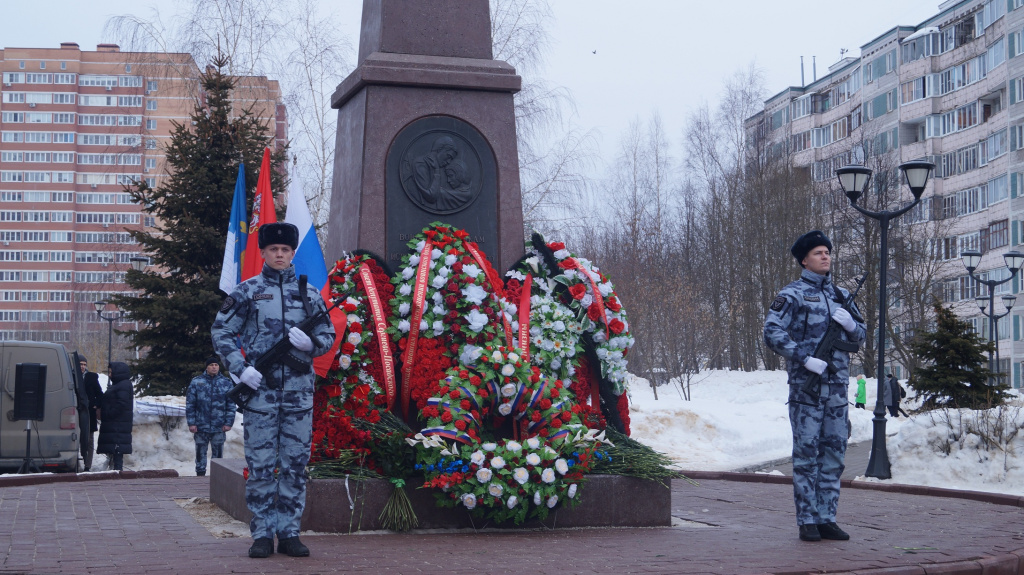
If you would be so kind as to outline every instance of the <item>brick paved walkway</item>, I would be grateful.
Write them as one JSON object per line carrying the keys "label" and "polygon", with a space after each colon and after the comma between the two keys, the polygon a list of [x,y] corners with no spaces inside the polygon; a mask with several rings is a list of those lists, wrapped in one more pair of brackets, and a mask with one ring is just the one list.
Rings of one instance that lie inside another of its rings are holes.
{"label": "brick paved walkway", "polygon": [[[936,490],[913,488],[918,494],[845,487],[840,508],[840,522],[854,536],[850,542],[803,543],[796,538],[790,485],[782,478],[738,474],[692,473],[701,480],[699,488],[680,481],[673,485],[673,515],[680,520],[677,527],[667,528],[342,535],[303,535],[313,554],[306,560],[275,555],[265,561],[245,558],[250,539],[215,538],[174,502],[175,498],[208,497],[209,478],[165,477],[18,485],[0,477],[0,572],[59,573],[397,573],[689,573],[786,573],[855,571],[877,573],[1024,573],[1024,521],[1021,498],[964,493],[958,498],[925,495]],[[962,497],[1000,501],[996,504]]]}

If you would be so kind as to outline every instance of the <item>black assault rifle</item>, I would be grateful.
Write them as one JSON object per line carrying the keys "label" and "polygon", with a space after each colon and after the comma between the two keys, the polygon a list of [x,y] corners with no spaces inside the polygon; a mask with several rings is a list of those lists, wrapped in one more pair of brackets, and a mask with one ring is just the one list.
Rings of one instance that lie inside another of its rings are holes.
{"label": "black assault rifle", "polygon": [[[833,355],[836,350],[851,353],[859,352],[859,345],[842,340],[842,336],[845,332],[844,328],[833,319],[829,317],[829,323],[825,333],[813,352],[813,357],[826,362],[826,369],[824,373],[836,373],[837,369],[833,360]],[[842,308],[849,312],[856,320],[861,321],[860,317],[853,311],[853,303],[856,296],[866,279],[866,274],[858,280],[857,287],[849,297],[843,300],[842,290],[836,286],[835,290]],[[823,376],[812,372],[810,376],[800,388],[806,393],[815,397],[819,396]]]}
{"label": "black assault rifle", "polygon": [[[311,363],[295,356],[292,352],[295,348],[291,343],[287,334],[252,362],[252,366],[264,376],[264,380],[270,389],[277,389],[273,379],[267,377],[274,365],[282,364],[300,372],[308,371]],[[226,394],[227,398],[238,406],[238,412],[243,409],[255,394],[254,390],[244,383],[239,382]],[[327,321],[331,311],[339,305],[335,303],[324,311],[311,315],[295,326],[310,336],[314,327],[320,322]]]}

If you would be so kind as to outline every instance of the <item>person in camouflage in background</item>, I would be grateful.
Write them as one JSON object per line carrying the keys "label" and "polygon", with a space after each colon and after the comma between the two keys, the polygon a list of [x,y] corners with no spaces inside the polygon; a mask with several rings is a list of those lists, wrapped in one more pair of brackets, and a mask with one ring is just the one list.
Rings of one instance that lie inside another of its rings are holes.
{"label": "person in camouflage in background", "polygon": [[235,414],[235,405],[226,396],[233,386],[231,380],[219,373],[219,358],[211,355],[206,361],[206,369],[191,380],[186,396],[186,419],[189,430],[193,434],[196,448],[196,476],[205,476],[207,467],[207,450],[212,446],[211,458],[222,458],[226,433],[233,425]]}
{"label": "person in camouflage in background", "polygon": [[[834,373],[827,371],[827,363],[812,356],[831,320],[836,322],[844,329],[847,342],[859,343],[865,339],[866,329],[854,304],[853,314],[840,307],[850,294],[832,283],[830,275],[832,243],[821,231],[812,231],[800,237],[790,250],[803,269],[800,279],[782,289],[771,305],[766,317],[763,334],[766,346],[786,358],[789,384],[789,412],[793,437],[793,470],[794,496],[800,539],[805,541],[848,540],[850,536],[835,523],[846,446],[850,431],[848,413],[849,353],[837,350],[833,352]],[[808,394],[800,388],[813,373],[823,376],[818,395]]]}
{"label": "person in camouflage in background", "polygon": [[[249,551],[249,558],[264,558],[273,553],[273,537],[278,537],[278,552],[297,557],[309,556],[309,549],[299,541],[300,521],[305,504],[306,468],[311,454],[312,414],[314,387],[313,358],[331,349],[335,335],[333,325],[328,321],[317,324],[309,335],[294,326],[317,313],[326,311],[323,300],[315,288],[306,285],[303,294],[292,262],[298,242],[298,227],[287,223],[271,223],[259,227],[258,244],[265,263],[260,274],[239,284],[224,301],[212,327],[213,345],[231,374],[254,390],[253,397],[243,409],[245,455],[250,474],[246,482],[246,503],[253,515],[250,528],[254,542]],[[307,364],[304,370],[278,363],[262,374],[250,364],[285,336],[295,348],[290,353]]]}

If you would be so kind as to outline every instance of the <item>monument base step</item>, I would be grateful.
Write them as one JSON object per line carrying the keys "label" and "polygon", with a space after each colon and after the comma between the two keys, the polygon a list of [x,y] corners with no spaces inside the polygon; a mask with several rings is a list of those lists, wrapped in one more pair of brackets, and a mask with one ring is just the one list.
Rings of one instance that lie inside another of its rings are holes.
{"label": "monument base step", "polygon": [[[497,525],[472,517],[467,509],[437,507],[434,490],[419,489],[407,485],[406,490],[422,529],[499,527],[506,528],[629,527],[671,527],[671,489],[653,481],[614,475],[589,475],[579,493],[580,503],[573,509],[558,507],[543,522],[533,521],[517,526],[510,523]],[[310,479],[307,485],[307,501],[301,524],[303,530],[327,533],[344,533],[385,529],[380,524],[379,517],[392,492],[392,484],[385,480]],[[210,464],[210,499],[234,518],[247,523],[252,516],[245,503],[244,459],[211,459]]]}

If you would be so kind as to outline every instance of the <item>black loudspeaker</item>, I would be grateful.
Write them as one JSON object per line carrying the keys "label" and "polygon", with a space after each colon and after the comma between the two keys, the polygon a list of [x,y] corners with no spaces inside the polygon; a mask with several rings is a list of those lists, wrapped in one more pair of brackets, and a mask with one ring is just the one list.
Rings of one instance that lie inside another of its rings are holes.
{"label": "black loudspeaker", "polygon": [[16,367],[15,377],[14,420],[29,420],[40,421],[45,418],[45,398],[47,365],[34,363],[18,363]]}

